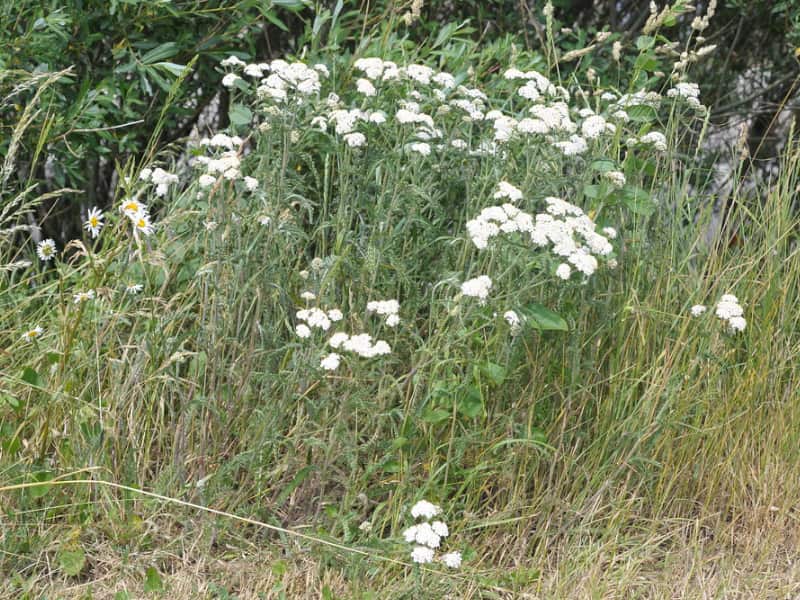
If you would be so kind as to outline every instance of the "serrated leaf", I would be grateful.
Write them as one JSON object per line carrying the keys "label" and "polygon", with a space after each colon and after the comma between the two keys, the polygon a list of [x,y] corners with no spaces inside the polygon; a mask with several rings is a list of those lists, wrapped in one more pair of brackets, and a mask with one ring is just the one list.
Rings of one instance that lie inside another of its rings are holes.
{"label": "serrated leaf", "polygon": [[77,549],[65,550],[67,549],[61,550],[58,554],[58,560],[61,571],[68,576],[74,577],[80,574],[85,564],[86,560],[85,554],[82,549],[78,548]]}
{"label": "serrated leaf", "polygon": [[241,104],[234,104],[230,107],[229,114],[230,121],[233,125],[240,126],[249,125],[252,119],[252,113],[249,108]]}
{"label": "serrated leaf", "polygon": [[538,330],[568,331],[568,324],[562,317],[553,311],[542,305],[537,303],[530,303],[525,308],[525,314],[528,318],[526,323]]}

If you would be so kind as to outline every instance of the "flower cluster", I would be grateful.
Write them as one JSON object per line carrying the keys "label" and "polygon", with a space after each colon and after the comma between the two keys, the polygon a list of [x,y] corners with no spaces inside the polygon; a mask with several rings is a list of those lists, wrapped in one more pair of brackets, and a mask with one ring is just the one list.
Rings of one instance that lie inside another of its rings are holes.
{"label": "flower cluster", "polygon": [[120,206],[120,211],[129,218],[134,228],[134,232],[149,235],[153,233],[154,229],[149,211],[147,207],[135,197],[125,199]]}
{"label": "flower cluster", "polygon": [[[231,56],[220,63],[225,68],[241,69],[244,75],[255,80],[257,84],[256,93],[263,100],[267,99],[280,103],[286,102],[292,99],[302,103],[303,98],[319,93],[321,87],[320,76],[328,76],[328,70],[325,65],[319,64],[309,67],[305,64],[298,61],[290,63],[282,59],[277,59],[267,63],[246,63],[237,57]],[[222,85],[228,88],[234,88],[241,84],[246,86],[245,80],[235,72],[229,72],[223,78]]]}
{"label": "flower cluster", "polygon": [[[340,330],[331,334],[325,342],[334,352],[329,352],[320,360],[320,367],[327,371],[335,371],[340,365],[343,357],[341,353],[348,352],[364,358],[372,358],[391,354],[391,346],[385,340],[375,339],[368,333],[351,334]],[[316,306],[297,310],[295,316],[298,322],[295,328],[296,335],[302,339],[309,339],[315,330],[325,332],[331,330],[333,324],[344,320],[344,314],[337,308],[324,310]],[[367,311],[385,317],[385,323],[394,328],[399,322],[399,304],[397,300],[370,301],[367,306]],[[308,302],[316,300],[316,295],[311,292],[305,292],[300,296]],[[322,261],[316,258],[312,263],[312,270],[319,271],[322,267]],[[307,278],[308,272],[304,272]]]}
{"label": "flower cluster", "polygon": [[[717,303],[715,311],[716,316],[727,323],[731,332],[735,333],[743,331],[746,327],[747,323],[743,315],[743,308],[739,302],[737,297],[731,294],[724,294]],[[693,317],[699,317],[705,313],[707,309],[704,305],[697,304],[691,307],[690,312]]]}
{"label": "flower cluster", "polygon": [[739,332],[744,330],[746,326],[746,320],[743,316],[743,309],[736,296],[729,294],[724,294],[716,305],[716,316],[727,322],[732,332]]}
{"label": "flower cluster", "polygon": [[467,222],[466,227],[473,244],[480,250],[486,249],[492,238],[505,234],[525,234],[533,245],[540,248],[549,247],[552,253],[567,260],[558,267],[556,274],[563,279],[569,279],[573,267],[587,276],[592,275],[599,265],[596,256],[608,256],[614,251],[609,239],[617,236],[613,228],[605,228],[602,234],[597,232],[595,222],[577,206],[556,197],[546,197],[546,211],[533,216],[508,203],[498,206],[491,206],[483,209],[477,217]]}
{"label": "flower cluster", "polygon": [[698,84],[689,82],[679,82],[672,88],[667,91],[667,96],[671,98],[682,98],[692,107],[698,109],[703,109],[703,105],[700,103],[699,96],[700,91]]}
{"label": "flower cluster", "polygon": [[[411,509],[411,514],[414,519],[424,518],[425,521],[415,524],[403,531],[403,536],[406,542],[416,544],[411,553],[412,561],[419,564],[425,564],[433,562],[435,558],[435,552],[441,545],[442,539],[448,537],[449,531],[447,524],[441,520],[432,520],[441,513],[441,508],[425,500],[416,503]],[[451,568],[460,568],[462,561],[461,552],[451,552],[441,556],[440,560],[447,566]]]}
{"label": "flower cluster", "polygon": [[222,133],[218,133],[210,138],[206,137],[202,138],[199,143],[208,155],[202,155],[195,158],[195,165],[202,165],[204,172],[198,177],[198,184],[202,190],[208,189],[216,183],[220,176],[227,181],[242,181],[246,190],[252,192],[258,189],[259,183],[257,179],[249,176],[243,176],[240,169],[241,165],[240,153],[243,142],[242,138],[238,136],[232,136]]}
{"label": "flower cluster", "polygon": [[461,286],[461,293],[465,296],[475,297],[479,299],[481,304],[485,304],[489,292],[492,286],[492,281],[487,275],[482,275],[463,282]]}
{"label": "flower cluster", "polygon": [[401,321],[398,314],[399,310],[399,302],[393,299],[392,300],[378,301],[370,301],[367,305],[367,311],[372,312],[385,317],[385,324],[390,327],[394,327]]}
{"label": "flower cluster", "polygon": [[178,176],[170,173],[160,168],[153,169],[147,168],[141,169],[140,176],[139,176],[141,180],[155,184],[155,192],[158,197],[162,197],[166,196],[170,185],[178,182]]}

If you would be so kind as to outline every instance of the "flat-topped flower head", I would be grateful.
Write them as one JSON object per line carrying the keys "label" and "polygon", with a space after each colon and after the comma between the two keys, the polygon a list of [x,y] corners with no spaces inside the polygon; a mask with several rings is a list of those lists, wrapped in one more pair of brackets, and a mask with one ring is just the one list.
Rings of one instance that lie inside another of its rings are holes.
{"label": "flat-topped flower head", "polygon": [[56,254],[56,247],[54,239],[47,239],[40,242],[37,246],[37,254],[39,258],[43,261],[47,262],[54,258]]}
{"label": "flat-topped flower head", "polygon": [[478,298],[483,303],[485,303],[492,285],[492,281],[487,275],[482,275],[480,276],[463,282],[461,286],[461,291],[463,295]]}
{"label": "flat-topped flower head", "polygon": [[513,202],[521,200],[523,196],[522,191],[513,185],[505,181],[499,182],[496,190],[493,196],[496,199],[506,198]]}
{"label": "flat-topped flower head", "polygon": [[321,368],[330,371],[336,370],[340,366],[341,356],[336,353],[330,353],[324,358],[322,360],[320,364]]}
{"label": "flat-topped flower head", "polygon": [[423,564],[431,563],[434,558],[434,550],[425,546],[418,546],[413,549],[411,554],[411,558],[414,563]]}
{"label": "flat-topped flower head", "polygon": [[706,306],[702,305],[695,305],[691,307],[690,311],[692,316],[694,317],[698,317],[705,313],[707,309],[706,310]]}
{"label": "flat-topped flower head", "polygon": [[84,228],[91,233],[93,238],[96,238],[104,224],[103,222],[104,216],[103,212],[99,208],[95,207],[89,211],[86,222],[84,224]]}
{"label": "flat-topped flower head", "polygon": [[462,557],[461,553],[456,551],[457,552],[452,552],[442,555],[441,560],[447,567],[451,568],[456,569],[460,568],[462,561]]}
{"label": "flat-topped flower head", "polygon": [[411,511],[412,517],[416,518],[420,518],[420,517],[428,519],[435,517],[441,513],[441,508],[438,506],[426,500],[421,500],[412,506]]}

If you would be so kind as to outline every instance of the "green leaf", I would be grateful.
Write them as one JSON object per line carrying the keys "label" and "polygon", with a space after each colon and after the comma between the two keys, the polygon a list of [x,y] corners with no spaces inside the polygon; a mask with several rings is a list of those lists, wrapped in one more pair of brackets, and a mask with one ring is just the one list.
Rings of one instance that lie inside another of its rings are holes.
{"label": "green leaf", "polygon": [[602,174],[617,169],[615,164],[612,160],[602,159],[593,161],[590,166],[594,170]]}
{"label": "green leaf", "polygon": [[655,210],[656,206],[652,200],[649,193],[644,189],[634,186],[626,186],[622,191],[622,202],[632,213],[648,216],[652,214]]}
{"label": "green leaf", "polygon": [[465,394],[458,402],[457,409],[459,413],[468,418],[474,418],[483,413],[483,403],[480,391],[476,386],[470,386]]}
{"label": "green leaf", "polygon": [[653,47],[655,43],[655,38],[650,36],[643,35],[638,37],[636,41],[636,45],[637,49],[642,50],[647,50]]}
{"label": "green leaf", "polygon": [[157,62],[159,62],[171,57],[178,53],[179,49],[178,45],[174,42],[165,42],[147,52],[141,59],[141,62],[146,65],[151,65]]}
{"label": "green leaf", "polygon": [[540,330],[545,330],[568,331],[568,325],[564,319],[555,312],[540,304],[536,303],[531,303],[526,306],[524,312],[528,318],[526,322],[533,327]]}
{"label": "green leaf", "polygon": [[659,65],[657,58],[652,53],[648,52],[637,57],[634,65],[635,69],[651,72],[657,69]]}
{"label": "green leaf", "polygon": [[187,65],[183,65],[170,62],[159,62],[154,64],[151,66],[160,68],[168,72],[176,77],[180,76]]}
{"label": "green leaf", "polygon": [[45,383],[41,376],[33,369],[30,367],[25,367],[21,376],[21,379],[25,382],[33,386],[41,388],[45,388]]}
{"label": "green leaf", "polygon": [[28,488],[28,489],[32,498],[40,498],[48,494],[52,487],[52,485],[48,484],[53,478],[53,474],[48,471],[39,471],[33,474],[33,483],[41,484]]}
{"label": "green leaf", "polygon": [[272,4],[294,12],[298,12],[302,10],[307,7],[307,3],[300,0],[272,0]]}
{"label": "green leaf", "polygon": [[308,476],[312,471],[316,469],[316,465],[307,465],[299,470],[290,483],[284,487],[275,502],[275,506],[281,506],[285,501]]}
{"label": "green leaf", "polygon": [[61,571],[66,575],[73,577],[79,575],[85,565],[86,559],[85,554],[81,548],[71,550],[61,550],[58,554],[58,560]]}
{"label": "green leaf", "polygon": [[488,362],[481,366],[482,371],[489,380],[491,385],[495,387],[501,386],[505,380],[507,375],[507,369],[497,363]]}
{"label": "green leaf", "polygon": [[146,578],[144,586],[144,592],[152,592],[163,591],[164,587],[163,582],[157,570],[153,567],[148,567],[145,576]]}
{"label": "green leaf", "polygon": [[289,29],[284,22],[275,15],[269,10],[262,10],[262,15],[269,21],[274,25],[283,31],[288,33]]}
{"label": "green leaf", "polygon": [[252,113],[249,108],[241,104],[233,104],[229,111],[229,118],[232,125],[241,126],[249,125],[252,119]]}
{"label": "green leaf", "polygon": [[122,590],[115,593],[114,600],[130,600],[130,597],[131,598],[129,594],[126,590]]}
{"label": "green leaf", "polygon": [[597,184],[590,184],[583,187],[583,193],[587,198],[596,199],[598,198],[600,194],[601,186]]}
{"label": "green leaf", "polygon": [[634,122],[651,122],[657,119],[657,112],[654,107],[647,105],[636,105],[625,108],[625,112],[629,115],[630,120]]}
{"label": "green leaf", "polygon": [[9,394],[5,393],[0,393],[0,405],[1,407],[4,403],[10,407],[15,410],[19,408],[20,404],[19,399]]}
{"label": "green leaf", "polygon": [[441,408],[434,408],[426,407],[420,416],[420,419],[424,422],[434,424],[447,420],[450,416],[450,412]]}

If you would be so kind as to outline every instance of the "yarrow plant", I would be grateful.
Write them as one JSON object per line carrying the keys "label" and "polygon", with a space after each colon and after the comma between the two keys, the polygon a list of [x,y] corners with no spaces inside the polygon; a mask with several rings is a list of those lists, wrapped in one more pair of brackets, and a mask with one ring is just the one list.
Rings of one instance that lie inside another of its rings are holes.
{"label": "yarrow plant", "polygon": [[[727,323],[730,332],[735,333],[743,331],[747,327],[747,322],[743,315],[744,311],[737,297],[732,294],[724,294],[717,303],[715,309],[715,315],[720,319]],[[706,313],[707,307],[699,304],[691,307],[690,312],[693,317],[699,317]]]}
{"label": "yarrow plant", "polygon": [[[449,529],[446,523],[440,519],[433,520],[442,512],[440,507],[426,500],[421,500],[411,507],[411,516],[417,520],[423,520],[405,529],[403,535],[405,541],[414,545],[411,554],[411,559],[414,563],[421,564],[432,563],[436,557],[436,551],[441,547],[443,539],[449,536]],[[462,565],[462,557],[460,552],[455,551],[447,553],[439,557],[440,561],[448,567],[456,569]]]}

